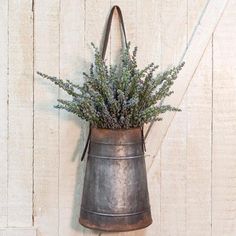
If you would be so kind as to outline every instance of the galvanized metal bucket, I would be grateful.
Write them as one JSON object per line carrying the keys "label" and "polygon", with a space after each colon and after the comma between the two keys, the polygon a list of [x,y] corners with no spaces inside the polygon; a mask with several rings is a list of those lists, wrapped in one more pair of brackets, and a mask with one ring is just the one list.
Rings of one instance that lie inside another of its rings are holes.
{"label": "galvanized metal bucket", "polygon": [[79,223],[89,228],[105,231],[110,231],[114,232],[136,230],[146,227],[152,223],[149,201],[149,197],[147,185],[146,169],[144,155],[142,134],[140,128],[110,130],[112,129],[105,129],[91,128],[90,144],[86,169],[81,208]]}

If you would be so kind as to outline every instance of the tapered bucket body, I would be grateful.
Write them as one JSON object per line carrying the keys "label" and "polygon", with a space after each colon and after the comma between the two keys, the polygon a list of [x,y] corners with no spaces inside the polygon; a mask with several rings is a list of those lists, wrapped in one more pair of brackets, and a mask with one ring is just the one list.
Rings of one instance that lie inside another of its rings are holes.
{"label": "tapered bucket body", "polygon": [[83,226],[94,229],[114,232],[136,230],[146,227],[152,223],[149,201],[149,197],[147,185],[146,169],[142,141],[142,136],[140,128],[110,130],[112,129],[101,129],[93,128],[91,131],[91,138],[86,169],[82,201],[79,221]]}

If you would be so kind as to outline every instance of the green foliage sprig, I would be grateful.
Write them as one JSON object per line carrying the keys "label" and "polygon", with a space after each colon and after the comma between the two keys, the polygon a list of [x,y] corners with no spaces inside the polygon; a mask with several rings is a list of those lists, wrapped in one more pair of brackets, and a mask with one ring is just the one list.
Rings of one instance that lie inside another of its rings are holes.
{"label": "green foliage sprig", "polygon": [[122,51],[121,58],[121,63],[117,66],[107,66],[98,49],[92,44],[95,51],[95,62],[91,65],[89,73],[84,73],[85,81],[83,85],[75,84],[68,80],[64,80],[38,72],[39,75],[51,81],[72,96],[72,100],[58,99],[59,104],[54,107],[65,110],[72,113],[89,122],[94,127],[114,129],[140,127],[149,122],[163,119],[159,116],[166,111],[179,111],[179,109],[171,106],[159,104],[165,97],[169,96],[174,92],[170,90],[179,72],[183,67],[184,63],[158,74],[154,74],[158,67],[152,63],[147,66],[142,70],[138,69],[136,57],[137,53],[137,46],[130,55],[130,42],[127,48]]}

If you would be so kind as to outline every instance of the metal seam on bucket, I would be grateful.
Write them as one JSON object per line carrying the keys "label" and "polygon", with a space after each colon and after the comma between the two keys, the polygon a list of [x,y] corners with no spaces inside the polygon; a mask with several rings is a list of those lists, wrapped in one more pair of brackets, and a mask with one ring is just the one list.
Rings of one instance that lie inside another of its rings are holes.
{"label": "metal seam on bucket", "polygon": [[115,143],[109,143],[99,142],[91,140],[91,143],[98,144],[107,145],[120,146],[133,145],[140,144],[144,143],[141,141],[141,142],[127,143],[121,143],[123,144]]}
{"label": "metal seam on bucket", "polygon": [[119,217],[130,216],[142,214],[146,212],[150,211],[150,207],[143,210],[143,211],[132,213],[102,213],[94,211],[88,210],[82,207],[81,206],[81,210],[85,211],[85,212],[97,215],[105,216],[114,217]]}
{"label": "metal seam on bucket", "polygon": [[114,160],[126,160],[140,158],[144,158],[144,155],[130,156],[119,156],[121,157],[113,156],[101,156],[90,154],[87,155],[93,158],[103,159]]}

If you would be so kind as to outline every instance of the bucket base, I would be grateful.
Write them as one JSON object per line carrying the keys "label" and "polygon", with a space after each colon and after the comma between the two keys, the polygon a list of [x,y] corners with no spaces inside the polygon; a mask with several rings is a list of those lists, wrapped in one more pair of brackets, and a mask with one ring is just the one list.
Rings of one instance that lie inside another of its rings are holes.
{"label": "bucket base", "polygon": [[81,214],[79,219],[79,223],[85,227],[96,230],[111,232],[118,232],[131,231],[140,229],[145,228],[150,225],[152,224],[152,220],[150,210],[144,212],[131,215],[132,214],[127,214],[127,216],[115,215],[114,213],[112,216],[107,214],[101,215],[96,214],[98,213],[89,212],[82,209],[81,210]]}

